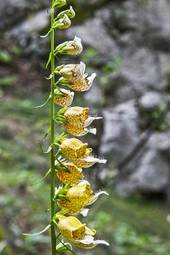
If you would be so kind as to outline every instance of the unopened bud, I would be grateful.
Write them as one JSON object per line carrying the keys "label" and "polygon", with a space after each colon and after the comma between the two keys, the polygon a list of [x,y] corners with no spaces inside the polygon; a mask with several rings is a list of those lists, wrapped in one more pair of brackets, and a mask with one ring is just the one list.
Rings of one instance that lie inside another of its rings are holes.
{"label": "unopened bud", "polygon": [[75,12],[73,8],[72,7],[71,5],[70,8],[70,9],[60,12],[57,16],[57,20],[58,19],[65,17],[63,16],[66,15],[71,19],[75,17]]}
{"label": "unopened bud", "polygon": [[56,21],[55,22],[53,27],[55,28],[62,29],[60,30],[65,29],[66,29],[70,27],[71,25],[71,21],[69,17],[65,14],[64,16]]}
{"label": "unopened bud", "polygon": [[60,8],[66,5],[66,0],[55,0],[53,7]]}

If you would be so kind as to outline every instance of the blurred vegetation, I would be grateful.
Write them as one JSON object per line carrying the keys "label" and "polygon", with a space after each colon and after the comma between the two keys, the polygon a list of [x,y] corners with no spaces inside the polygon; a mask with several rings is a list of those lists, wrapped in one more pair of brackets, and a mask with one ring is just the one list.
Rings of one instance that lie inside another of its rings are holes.
{"label": "blurred vegetation", "polygon": [[[40,95],[27,98],[13,98],[9,97],[3,98],[3,104],[1,104],[0,113],[1,122],[0,123],[0,178],[1,182],[0,189],[0,254],[5,255],[23,255],[49,254],[49,238],[48,233],[35,237],[27,237],[23,236],[24,232],[34,233],[43,229],[48,223],[48,206],[49,188],[48,179],[42,180],[43,176],[48,169],[48,155],[42,153],[42,145],[44,150],[47,145],[45,141],[40,147],[45,132],[48,128],[48,112],[47,108],[39,109],[34,109],[35,106],[43,101],[45,97]],[[88,224],[97,229],[99,237],[109,240],[111,246],[108,248],[100,246],[93,251],[78,251],[78,254],[84,254],[88,255],[96,254],[101,255],[105,254],[126,255],[169,255],[170,251],[170,243],[169,245],[170,231],[169,224],[166,219],[170,209],[168,205],[158,201],[152,202],[145,200],[141,197],[131,198],[121,198],[109,190],[110,195],[109,199],[102,198],[96,204],[94,209],[90,211],[88,219]]]}

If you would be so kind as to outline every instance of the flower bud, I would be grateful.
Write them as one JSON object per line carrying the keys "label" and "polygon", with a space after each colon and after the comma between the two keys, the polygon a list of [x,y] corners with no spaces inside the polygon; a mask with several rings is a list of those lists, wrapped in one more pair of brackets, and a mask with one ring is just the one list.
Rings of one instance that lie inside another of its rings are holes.
{"label": "flower bud", "polygon": [[86,143],[84,143],[79,140],[75,138],[68,138],[63,140],[60,146],[61,152],[66,159],[74,163],[77,159],[82,158],[86,155],[91,153],[92,149],[90,148],[88,148],[88,144]]}
{"label": "flower bud", "polygon": [[64,106],[70,106],[72,104],[74,96],[74,92],[68,91],[70,90],[62,89],[55,89],[54,94],[55,92],[54,101],[57,105]]}
{"label": "flower bud", "polygon": [[63,18],[64,16],[65,15],[66,15],[71,19],[75,17],[75,12],[73,8],[72,7],[71,5],[70,8],[71,9],[65,10],[61,12],[57,15],[57,19]]}
{"label": "flower bud", "polygon": [[64,165],[67,169],[67,170],[62,167],[63,166],[58,165],[57,168],[57,175],[60,181],[64,183],[65,184],[73,185],[77,183],[83,178],[82,169],[75,166],[73,163],[69,162],[68,163],[64,163]]}
{"label": "flower bud", "polygon": [[69,17],[65,14],[63,17],[54,22],[53,28],[54,27],[55,28],[62,29],[66,29],[70,27],[71,25],[71,21]]}
{"label": "flower bud", "polygon": [[81,182],[75,185],[69,189],[68,190],[65,196],[65,198],[61,199],[58,203],[59,207],[64,209],[70,214],[78,213],[82,208],[90,203],[93,199],[93,192],[91,188],[91,186],[88,181],[81,181]]}
{"label": "flower bud", "polygon": [[74,55],[78,55],[83,51],[83,47],[81,41],[81,39],[75,36],[74,40],[72,41],[68,41],[61,44],[57,46],[55,50],[55,54],[59,53],[61,54]]}
{"label": "flower bud", "polygon": [[55,0],[54,5],[53,7],[60,8],[66,5],[66,0]]}

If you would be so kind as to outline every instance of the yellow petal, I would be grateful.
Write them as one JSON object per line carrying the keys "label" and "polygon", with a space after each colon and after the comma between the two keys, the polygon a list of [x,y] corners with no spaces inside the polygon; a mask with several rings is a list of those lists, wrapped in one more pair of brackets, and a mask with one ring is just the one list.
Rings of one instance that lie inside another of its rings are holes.
{"label": "yellow petal", "polygon": [[63,106],[70,106],[72,104],[74,96],[74,92],[70,92],[69,90],[61,89],[60,88],[61,93],[60,94],[56,94],[54,98],[54,102],[58,105]]}
{"label": "yellow petal", "polygon": [[69,240],[76,240],[83,239],[85,235],[85,224],[83,224],[75,217],[71,216],[67,217],[63,216],[58,216],[58,222],[57,224],[60,231],[63,236],[64,237]]}
{"label": "yellow petal", "polygon": [[65,184],[67,184],[72,185],[77,183],[83,178],[82,169],[77,167],[72,163],[68,162],[70,163],[64,163],[65,167],[69,170],[68,171],[61,166],[60,167],[58,171],[57,170],[57,175],[60,181],[64,183]]}
{"label": "yellow petal", "polygon": [[88,228],[89,227],[85,227],[85,231],[86,235],[89,235],[94,236],[96,234],[96,230]]}
{"label": "yellow petal", "polygon": [[75,138],[70,138],[63,140],[60,147],[61,148],[61,152],[66,159],[73,162],[79,158],[81,158],[85,156],[86,154],[86,150],[88,146],[88,144],[86,143],[84,143],[79,140]]}
{"label": "yellow petal", "polygon": [[67,210],[68,213],[73,214],[78,212],[91,201],[93,194],[90,183],[87,181],[81,181],[81,182],[75,185],[69,189],[68,190],[64,198],[58,201],[59,207]]}
{"label": "yellow petal", "polygon": [[76,107],[72,107],[68,108],[64,115],[64,116],[66,120],[66,122],[70,122],[71,124],[72,120],[74,122],[78,122],[83,123],[88,119],[89,113],[89,108],[86,107],[86,108],[75,106]]}

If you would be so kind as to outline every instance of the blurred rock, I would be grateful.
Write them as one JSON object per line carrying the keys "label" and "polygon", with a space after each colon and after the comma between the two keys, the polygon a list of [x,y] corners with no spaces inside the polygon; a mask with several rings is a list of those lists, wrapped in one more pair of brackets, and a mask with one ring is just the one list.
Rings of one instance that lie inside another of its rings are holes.
{"label": "blurred rock", "polygon": [[164,132],[162,133],[157,133],[153,135],[152,136],[149,141],[149,145],[148,145],[150,149],[155,149],[166,154],[166,153],[170,155],[170,132]]}
{"label": "blurred rock", "polygon": [[162,106],[164,105],[165,101],[165,97],[163,97],[160,93],[154,92],[150,92],[146,93],[143,97],[141,97],[139,104],[140,104],[140,108],[143,110],[149,110],[147,111],[158,109]]}
{"label": "blurred rock", "polygon": [[138,115],[135,106],[134,101],[129,101],[127,102],[119,105],[112,109],[113,108],[106,109],[103,111],[104,121],[104,128],[103,135],[101,143],[101,154],[113,161],[117,164],[118,163],[129,154],[134,147],[138,141],[139,131],[137,125],[137,119]]}
{"label": "blurred rock", "polygon": [[0,1],[0,18],[1,16],[0,23],[0,31],[6,31],[17,24],[18,24],[29,17],[31,13],[33,13],[42,9],[48,8],[49,4],[46,0],[35,1],[33,0],[26,1],[28,0],[7,0],[5,1]]}
{"label": "blurred rock", "polygon": [[[104,126],[102,138],[96,138],[101,142],[98,151],[108,158],[109,163],[103,171],[100,176],[114,176],[115,169],[133,152],[127,165],[119,169],[116,185],[117,191],[126,193],[139,191],[154,192],[169,192],[167,188],[170,183],[169,176],[170,172],[169,165],[170,145],[168,128],[170,124],[169,100],[167,95],[170,91],[170,0],[158,0],[140,1],[124,0],[120,1],[104,0],[82,1],[68,1],[74,4],[79,13],[74,24],[70,29],[59,35],[59,42],[64,39],[71,39],[76,35],[82,38],[83,44],[95,50],[88,55],[87,53],[90,68],[98,73],[98,80],[92,89],[85,94],[85,99],[89,100],[89,104],[103,106]],[[47,27],[48,19],[48,1],[44,0],[37,1],[15,0],[0,1],[0,30],[6,32],[12,43],[14,37],[29,55],[45,57],[48,46],[48,40],[42,40],[39,36],[40,32]],[[121,59],[121,64],[115,67],[115,57]],[[114,174],[107,174],[110,170]],[[42,62],[38,58],[37,63]]]}
{"label": "blurred rock", "polygon": [[117,187],[117,189],[120,193],[125,194],[132,193],[130,192],[138,191],[146,193],[164,193],[168,190],[169,182],[169,162],[165,160],[164,156],[161,155],[158,151],[154,150],[149,150],[151,151],[146,151],[146,153],[142,159],[139,166],[133,174],[128,177],[128,178],[121,181]]}
{"label": "blurred rock", "polygon": [[8,37],[15,38],[19,41],[21,46],[24,47],[27,45],[27,41],[32,37],[35,35],[36,35],[48,26],[49,18],[49,16],[46,9],[43,11],[39,12],[21,23],[21,24],[13,28],[13,29],[6,33],[7,38]]}
{"label": "blurred rock", "polygon": [[77,36],[81,38],[85,44],[89,45],[93,48],[94,48],[101,54],[108,56],[117,54],[117,47],[114,41],[109,34],[103,23],[102,17],[97,17],[97,16],[91,19],[90,19],[81,25],[73,27],[68,30],[66,34],[70,39],[76,35]]}

